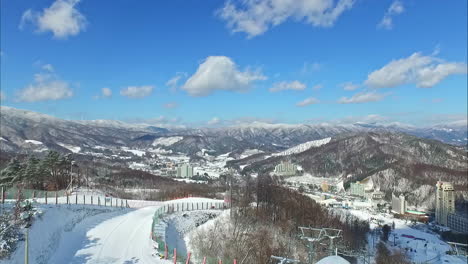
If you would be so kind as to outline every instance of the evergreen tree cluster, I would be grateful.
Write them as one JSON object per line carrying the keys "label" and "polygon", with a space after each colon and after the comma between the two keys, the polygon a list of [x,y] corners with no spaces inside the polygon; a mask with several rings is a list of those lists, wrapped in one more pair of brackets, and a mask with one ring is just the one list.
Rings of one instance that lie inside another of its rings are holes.
{"label": "evergreen tree cluster", "polygon": [[71,155],[62,155],[55,151],[51,151],[42,159],[32,156],[30,156],[27,160],[21,161],[15,158],[12,159],[8,164],[0,173],[0,186],[10,187],[13,186],[21,186],[24,188],[28,188],[42,190],[59,190],[67,187],[69,183],[72,163],[72,159]]}

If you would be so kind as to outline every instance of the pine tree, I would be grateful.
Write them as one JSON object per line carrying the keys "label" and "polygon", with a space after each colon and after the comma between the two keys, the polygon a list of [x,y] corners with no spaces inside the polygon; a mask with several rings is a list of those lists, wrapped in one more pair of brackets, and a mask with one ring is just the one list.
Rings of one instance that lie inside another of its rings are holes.
{"label": "pine tree", "polygon": [[16,159],[12,159],[7,166],[7,167],[2,170],[0,174],[0,185],[9,187],[16,183],[18,183],[21,179],[22,167],[23,167],[21,163]]}

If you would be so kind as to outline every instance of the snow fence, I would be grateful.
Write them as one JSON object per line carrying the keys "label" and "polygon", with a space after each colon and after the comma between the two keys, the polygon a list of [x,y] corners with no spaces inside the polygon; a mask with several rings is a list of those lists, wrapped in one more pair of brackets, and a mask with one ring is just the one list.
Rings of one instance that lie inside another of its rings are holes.
{"label": "snow fence", "polygon": [[[176,212],[203,210],[223,210],[228,209],[229,204],[224,202],[181,202],[166,204],[155,211],[153,218],[151,229],[151,238],[153,241],[156,249],[160,258],[174,260],[174,263],[190,263],[191,252],[186,255],[177,252],[177,249],[175,245],[169,245],[165,242],[167,223],[163,219],[164,215],[170,214]],[[236,260],[229,259],[229,260],[205,257],[202,261],[203,264],[216,264],[223,263],[228,264],[232,263],[237,264]]]}

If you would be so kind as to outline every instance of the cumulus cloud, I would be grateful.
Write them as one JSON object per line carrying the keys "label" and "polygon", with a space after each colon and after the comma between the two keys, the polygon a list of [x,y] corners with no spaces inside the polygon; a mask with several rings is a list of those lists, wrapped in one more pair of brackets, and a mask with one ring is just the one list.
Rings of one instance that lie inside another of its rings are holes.
{"label": "cumulus cloud", "polygon": [[319,100],[313,97],[309,97],[311,98],[306,98],[306,99],[302,101],[297,103],[296,106],[302,107],[313,104],[316,104],[320,102]]}
{"label": "cumulus cloud", "polygon": [[57,0],[49,7],[40,12],[37,12],[30,9],[26,10],[23,14],[20,23],[20,29],[24,28],[26,24],[31,23],[35,27],[37,32],[41,33],[50,31],[56,39],[66,39],[67,37],[76,35],[85,30],[87,23],[86,18],[76,9],[76,5],[81,1],[78,0]]}
{"label": "cumulus cloud", "polygon": [[333,26],[335,22],[342,13],[353,6],[355,0],[313,0],[285,0],[281,1],[273,0],[247,0],[236,2],[228,0],[225,4],[217,13],[220,18],[226,21],[229,29],[233,32],[245,32],[249,38],[262,34],[273,27],[283,23],[289,19],[297,21],[303,21],[308,24],[318,27],[328,27]]}
{"label": "cumulus cloud", "polygon": [[400,14],[404,11],[404,7],[402,2],[397,0],[392,3],[386,12],[380,23],[378,25],[379,28],[390,29],[394,28],[393,27],[393,17]]}
{"label": "cumulus cloud", "polygon": [[358,93],[354,95],[351,97],[343,97],[338,100],[338,103],[343,104],[353,104],[360,103],[375,102],[380,101],[388,95],[382,94],[380,94],[373,91],[369,92],[364,92]]}
{"label": "cumulus cloud", "polygon": [[352,83],[353,82],[346,82],[339,85],[345,90],[348,91],[353,91],[359,88],[360,86],[360,85]]}
{"label": "cumulus cloud", "polygon": [[172,109],[178,107],[178,104],[174,102],[171,102],[164,104],[163,107],[168,109]]}
{"label": "cumulus cloud", "polygon": [[67,82],[60,80],[56,74],[49,72],[43,72],[34,75],[34,82],[21,90],[17,94],[17,100],[24,102],[33,102],[44,101],[57,100],[69,98],[73,96],[73,91]]}
{"label": "cumulus cloud", "polygon": [[450,75],[467,73],[467,66],[465,63],[449,62],[445,62],[433,55],[425,56],[418,52],[408,57],[392,61],[383,67],[369,74],[365,84],[370,87],[377,88],[381,88],[394,87],[405,84],[414,83],[417,87],[424,88],[428,88],[437,84]]}
{"label": "cumulus cloud", "polygon": [[192,96],[205,96],[210,94],[217,90],[236,91],[244,91],[249,89],[254,81],[267,79],[258,71],[252,71],[248,69],[244,71],[240,71],[235,63],[229,57],[221,56],[209,56],[200,64],[197,70],[185,83],[181,88],[186,91]]}
{"label": "cumulus cloud", "polygon": [[274,86],[268,90],[271,92],[277,92],[285,90],[290,90],[301,91],[306,89],[306,85],[296,80],[294,81],[288,82],[282,81],[284,82],[278,82],[272,85]]}
{"label": "cumulus cloud", "polygon": [[126,97],[135,99],[139,98],[143,98],[149,96],[153,92],[154,86],[146,85],[144,86],[131,86],[121,89],[120,93],[121,95]]}

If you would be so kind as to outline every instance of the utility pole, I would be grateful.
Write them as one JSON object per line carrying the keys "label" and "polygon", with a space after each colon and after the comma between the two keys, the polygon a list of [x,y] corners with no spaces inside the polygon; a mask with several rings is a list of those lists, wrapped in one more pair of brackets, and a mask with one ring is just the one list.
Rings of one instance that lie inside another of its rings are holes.
{"label": "utility pole", "polygon": [[233,182],[233,173],[234,172],[230,171],[230,217],[232,220],[232,216],[233,212],[232,210],[233,204],[233,192],[232,188]]}
{"label": "utility pole", "polygon": [[26,228],[25,241],[25,264],[28,264],[29,262],[29,246],[28,244],[29,236],[28,232],[29,228]]}

